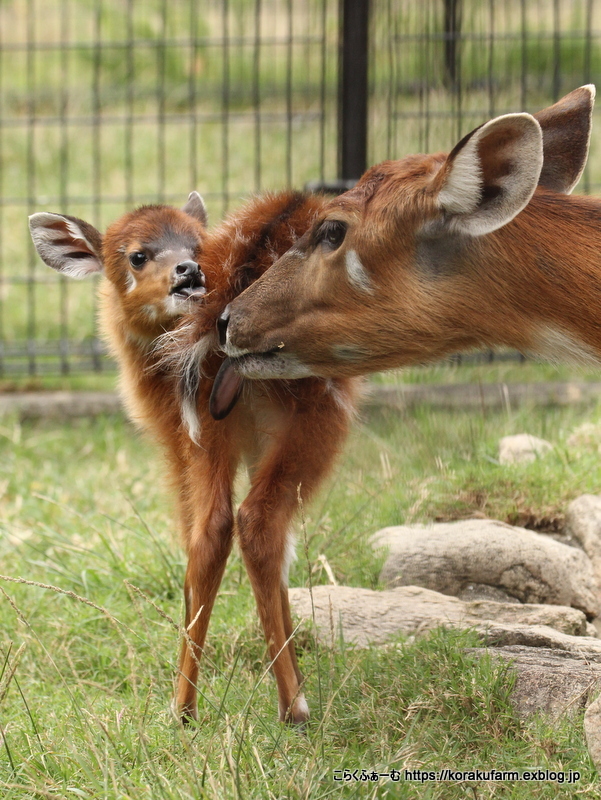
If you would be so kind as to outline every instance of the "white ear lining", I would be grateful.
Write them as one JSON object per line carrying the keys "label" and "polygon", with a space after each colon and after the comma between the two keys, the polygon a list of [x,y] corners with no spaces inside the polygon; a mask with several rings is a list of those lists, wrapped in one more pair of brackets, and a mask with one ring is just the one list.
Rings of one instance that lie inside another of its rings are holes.
{"label": "white ear lining", "polygon": [[86,245],[91,252],[96,252],[94,247],[85,236],[79,227],[71,220],[65,219],[67,229],[71,234],[75,241],[80,241]]}
{"label": "white ear lining", "polygon": [[[82,279],[91,274],[101,272],[103,267],[99,258],[95,253],[95,249],[75,222],[61,215],[48,212],[40,212],[30,216],[29,220],[31,235],[38,254],[48,266],[74,279]],[[75,242],[81,242],[85,250],[89,250],[89,256],[79,257],[73,257],[73,253],[76,246]],[[65,233],[72,238],[72,243],[64,243]]]}
{"label": "white ear lining", "polygon": [[[439,206],[451,216],[447,223],[454,230],[476,236],[491,232],[508,223],[526,206],[535,191],[543,164],[542,131],[537,121],[530,114],[510,114],[495,119],[478,128],[454,156],[446,181],[438,197]],[[521,135],[497,146],[511,167],[506,174],[493,177],[490,183],[500,190],[497,197],[484,204],[482,200],[489,176],[485,175],[479,149],[486,144],[486,138],[491,134],[502,131],[503,127],[519,131]]]}
{"label": "white ear lining", "polygon": [[455,158],[452,170],[445,184],[438,197],[439,205],[449,213],[456,214],[469,214],[476,210],[481,198],[482,188],[482,172],[477,153],[478,136],[474,134]]}

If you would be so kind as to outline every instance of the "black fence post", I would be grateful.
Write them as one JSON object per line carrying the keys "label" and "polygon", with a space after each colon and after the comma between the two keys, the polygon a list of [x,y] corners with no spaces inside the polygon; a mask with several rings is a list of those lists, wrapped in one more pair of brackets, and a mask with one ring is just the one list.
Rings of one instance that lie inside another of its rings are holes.
{"label": "black fence post", "polygon": [[444,0],[444,48],[445,80],[448,87],[454,90],[457,88],[459,80],[459,70],[458,47],[459,40],[461,33],[461,0]]}
{"label": "black fence post", "polygon": [[338,152],[339,164],[339,180],[346,182],[355,181],[361,177],[367,166],[368,96],[369,0],[340,0],[341,21],[340,25],[341,35],[340,40]]}
{"label": "black fence post", "polygon": [[306,188],[310,190],[334,193],[341,193],[352,187],[365,171],[367,166],[369,33],[370,0],[339,0],[339,56],[337,152],[338,160],[337,179],[333,181],[308,183]]}

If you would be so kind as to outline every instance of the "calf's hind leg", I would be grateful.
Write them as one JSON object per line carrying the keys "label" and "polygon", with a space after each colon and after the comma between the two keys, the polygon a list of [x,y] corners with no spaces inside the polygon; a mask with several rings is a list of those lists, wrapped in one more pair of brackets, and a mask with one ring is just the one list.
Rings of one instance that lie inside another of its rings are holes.
{"label": "calf's hind leg", "polygon": [[305,501],[330,469],[347,432],[348,418],[332,398],[326,396],[315,408],[291,414],[287,425],[258,463],[251,482],[251,489],[238,512],[238,531],[241,550],[254,592],[278,688],[279,718],[283,721],[301,724],[309,718],[309,709],[301,690],[302,680],[292,639],[293,628],[288,598],[288,570],[291,552],[290,529],[293,516],[298,506],[298,486]]}

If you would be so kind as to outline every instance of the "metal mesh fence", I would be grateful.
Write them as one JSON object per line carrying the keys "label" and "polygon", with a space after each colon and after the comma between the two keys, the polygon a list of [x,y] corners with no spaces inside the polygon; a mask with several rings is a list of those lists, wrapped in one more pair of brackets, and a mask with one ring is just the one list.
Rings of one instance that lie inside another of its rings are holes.
{"label": "metal mesh fence", "polygon": [[[423,0],[416,2],[383,1],[375,3],[372,21],[371,52],[370,142],[369,157],[372,164],[387,158],[400,158],[404,153],[446,150],[477,125],[497,115],[518,111],[537,111],[578,86],[595,81],[601,73],[601,7],[592,0]],[[593,142],[590,167],[580,191],[601,186],[601,165]]]}
{"label": "metal mesh fence", "polygon": [[[66,280],[40,263],[29,241],[26,215],[41,210],[65,212],[84,218],[101,229],[129,207],[146,202],[182,203],[194,187],[204,195],[213,222],[253,192],[337,178],[338,63],[340,16],[339,0],[62,0],[6,0],[0,7],[0,376],[98,370],[108,367],[95,328],[95,286]],[[445,150],[477,124],[505,111],[538,110],[582,83],[594,81],[601,69],[599,9],[591,0],[372,0],[369,48],[368,163],[419,151]],[[593,142],[590,164],[581,185],[588,192],[601,185],[601,159]]]}

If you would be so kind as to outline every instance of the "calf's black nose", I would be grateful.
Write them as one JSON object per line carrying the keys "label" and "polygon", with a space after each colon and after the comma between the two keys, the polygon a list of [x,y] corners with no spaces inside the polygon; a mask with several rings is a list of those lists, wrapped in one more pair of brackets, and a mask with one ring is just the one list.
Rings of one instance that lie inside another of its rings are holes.
{"label": "calf's black nose", "polygon": [[201,272],[197,263],[191,260],[187,260],[179,263],[175,268],[175,273],[178,277],[185,278],[190,278],[199,282],[203,287],[205,284],[204,274]]}
{"label": "calf's black nose", "polygon": [[230,316],[230,308],[228,304],[217,320],[217,328],[219,337],[219,341],[221,346],[225,346],[226,342],[227,328]]}

